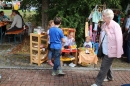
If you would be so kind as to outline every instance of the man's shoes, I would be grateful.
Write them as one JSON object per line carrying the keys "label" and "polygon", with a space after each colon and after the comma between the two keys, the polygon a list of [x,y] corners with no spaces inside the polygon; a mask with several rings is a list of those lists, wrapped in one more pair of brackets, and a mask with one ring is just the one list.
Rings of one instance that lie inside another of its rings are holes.
{"label": "man's shoes", "polygon": [[99,85],[93,84],[90,86],[97,86]]}
{"label": "man's shoes", "polygon": [[57,72],[53,70],[52,72],[52,76],[58,75],[57,74]]}
{"label": "man's shoes", "polygon": [[104,82],[113,81],[115,79],[109,79],[105,78],[104,81]]}
{"label": "man's shoes", "polygon": [[61,70],[57,70],[57,75],[65,75],[65,73]]}

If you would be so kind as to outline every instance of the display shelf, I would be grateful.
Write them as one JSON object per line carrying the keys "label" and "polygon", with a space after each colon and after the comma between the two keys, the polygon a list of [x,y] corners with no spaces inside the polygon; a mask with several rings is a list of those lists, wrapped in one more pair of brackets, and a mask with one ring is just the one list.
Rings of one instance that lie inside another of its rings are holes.
{"label": "display shelf", "polygon": [[[33,63],[39,64],[37,65],[39,66],[44,62],[47,60],[48,48],[47,50],[48,44],[48,35],[46,33],[41,35],[42,34],[38,34],[32,33],[30,35],[30,61],[31,65]],[[44,46],[45,50],[44,52],[43,49],[44,48],[40,47],[44,42]]]}

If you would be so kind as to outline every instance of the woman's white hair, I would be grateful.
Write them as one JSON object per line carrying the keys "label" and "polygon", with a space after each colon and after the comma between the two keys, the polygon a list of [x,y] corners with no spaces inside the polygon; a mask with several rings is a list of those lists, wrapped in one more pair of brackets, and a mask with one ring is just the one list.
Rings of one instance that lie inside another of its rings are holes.
{"label": "woman's white hair", "polygon": [[114,14],[112,10],[110,9],[105,9],[105,11],[104,9],[102,13],[107,17],[110,18],[111,21],[114,17]]}

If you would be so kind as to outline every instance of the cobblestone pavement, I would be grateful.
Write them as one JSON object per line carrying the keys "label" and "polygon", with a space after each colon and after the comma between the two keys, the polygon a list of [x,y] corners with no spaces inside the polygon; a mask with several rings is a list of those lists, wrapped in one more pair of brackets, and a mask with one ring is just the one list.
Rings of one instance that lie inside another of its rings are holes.
{"label": "cobblestone pavement", "polygon": [[[1,83],[0,81],[0,86],[89,86],[94,83],[94,81],[97,75],[98,71],[90,70],[65,70],[63,71],[67,74],[64,76],[51,76],[51,70],[34,70],[12,69],[0,69],[0,73],[2,76]],[[114,70],[113,73],[114,77],[114,81],[106,82],[103,83],[103,86],[121,86],[123,84],[130,83],[130,71],[125,70],[123,71]]]}

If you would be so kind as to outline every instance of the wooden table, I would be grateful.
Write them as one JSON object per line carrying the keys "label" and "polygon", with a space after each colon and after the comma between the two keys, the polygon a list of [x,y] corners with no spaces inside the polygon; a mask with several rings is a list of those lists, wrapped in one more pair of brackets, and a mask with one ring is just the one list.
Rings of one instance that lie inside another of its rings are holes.
{"label": "wooden table", "polygon": [[79,59],[78,64],[82,64],[80,65],[86,64],[87,65],[94,64],[94,67],[97,63],[98,59],[96,54],[94,53],[85,54],[87,53],[85,52],[87,51],[83,50],[79,52],[78,59]]}
{"label": "wooden table", "polygon": [[4,26],[10,23],[4,22],[0,22],[0,41],[1,45],[3,42],[4,32],[3,34],[2,26]]}

